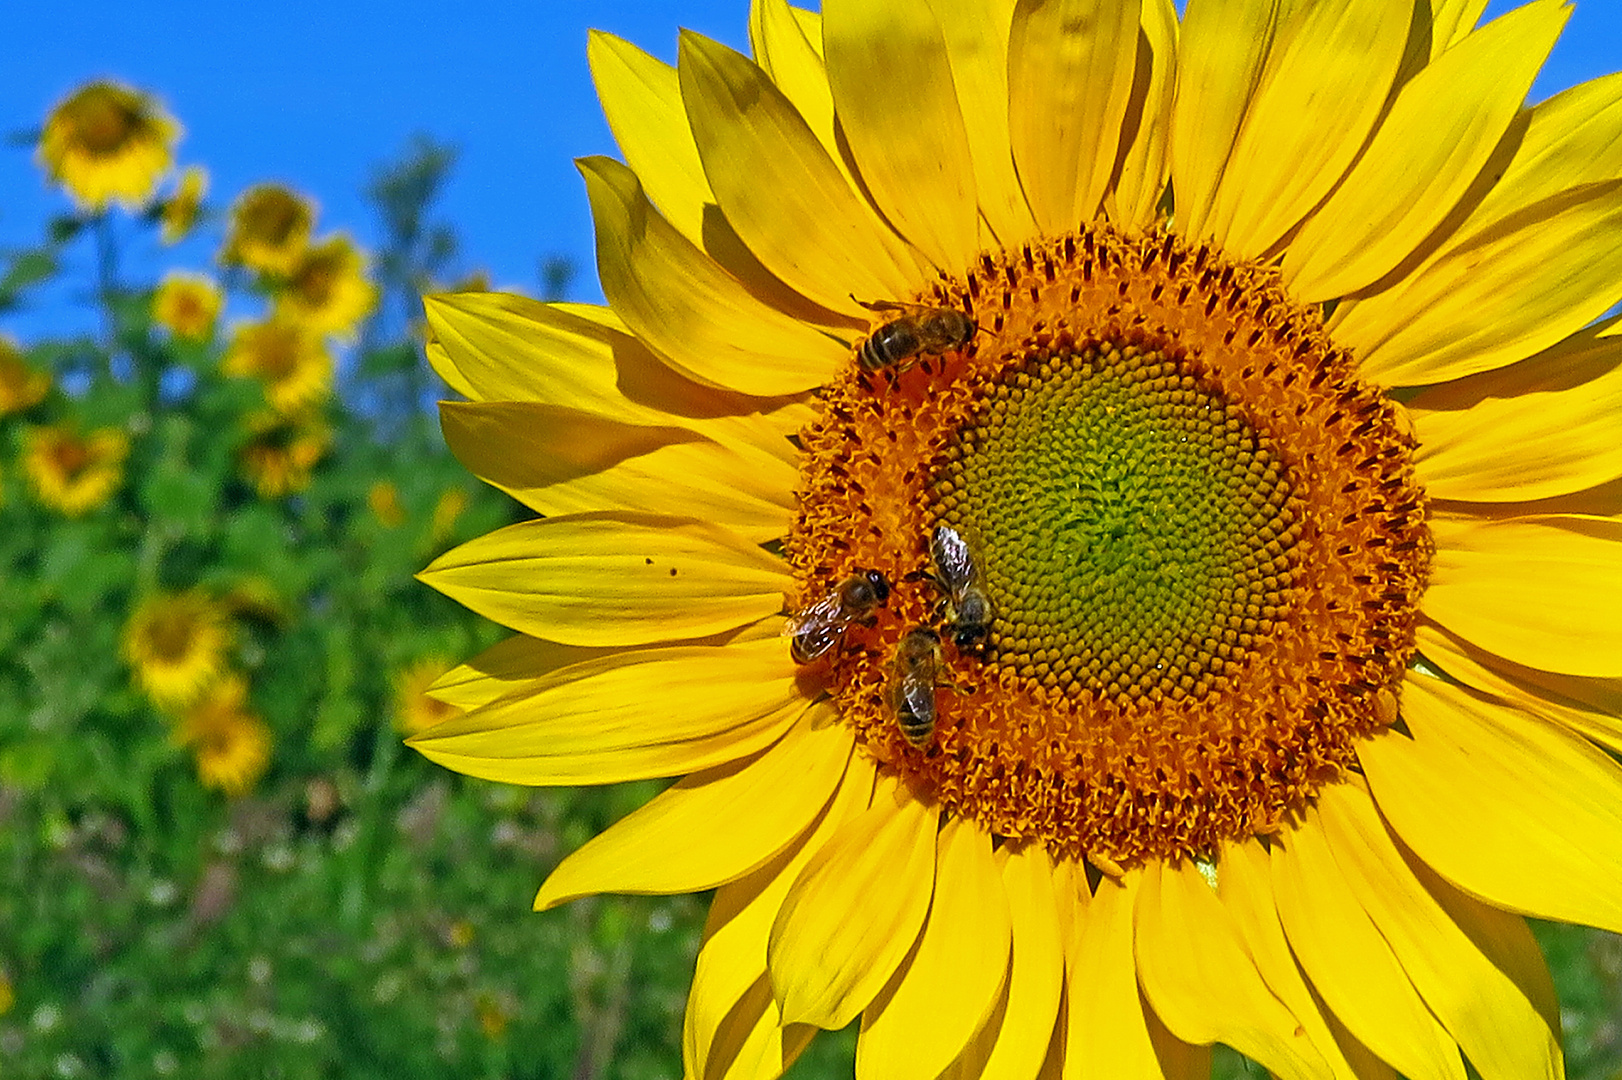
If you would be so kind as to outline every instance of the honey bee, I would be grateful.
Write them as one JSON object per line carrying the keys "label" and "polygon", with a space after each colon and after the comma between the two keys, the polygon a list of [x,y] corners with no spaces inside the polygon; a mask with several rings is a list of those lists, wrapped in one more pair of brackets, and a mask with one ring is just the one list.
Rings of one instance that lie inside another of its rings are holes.
{"label": "honey bee", "polygon": [[877,611],[889,598],[890,582],[878,570],[858,570],[825,595],[792,615],[783,632],[792,636],[790,650],[792,658],[799,664],[811,663],[829,652],[853,622],[872,623]]}
{"label": "honey bee", "polygon": [[936,581],[946,594],[945,628],[960,650],[983,650],[989,636],[992,613],[991,601],[983,585],[978,562],[966,540],[955,528],[937,524],[931,536],[930,547]]}
{"label": "honey bee", "polygon": [[933,734],[936,720],[936,690],[943,661],[939,635],[929,628],[915,628],[907,633],[897,645],[893,663],[890,691],[892,708],[903,735],[912,746],[921,748],[928,744]]}
{"label": "honey bee", "polygon": [[877,312],[899,312],[899,316],[879,326],[861,344],[858,354],[859,363],[866,371],[874,371],[913,360],[924,354],[937,354],[965,347],[979,329],[973,318],[954,308],[884,301],[870,303],[859,301],[864,307]]}

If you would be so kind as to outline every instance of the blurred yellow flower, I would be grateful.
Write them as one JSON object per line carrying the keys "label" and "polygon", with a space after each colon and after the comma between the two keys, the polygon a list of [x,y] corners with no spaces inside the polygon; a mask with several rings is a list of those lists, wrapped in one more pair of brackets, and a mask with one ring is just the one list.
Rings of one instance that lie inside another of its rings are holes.
{"label": "blurred yellow flower", "polygon": [[230,796],[240,796],[249,791],[267,769],[270,757],[271,731],[247,706],[247,684],[241,675],[232,672],[216,681],[205,695],[183,716],[174,733],[175,744],[191,749],[195,757],[199,779],[205,787],[221,791]]}
{"label": "blurred yellow flower", "polygon": [[309,414],[288,414],[266,411],[248,419],[249,439],[239,452],[239,467],[262,498],[278,498],[304,490],[310,483],[312,468],[325,454],[331,443],[331,430],[320,418]]}
{"label": "blurred yellow flower", "polygon": [[5,972],[0,971],[0,1016],[4,1015],[10,1011],[16,1002],[15,993],[12,983]]}
{"label": "blurred yellow flower", "polygon": [[51,178],[62,184],[74,201],[87,210],[101,211],[111,199],[133,210],[148,202],[162,177],[173,167],[173,148],[182,130],[153,97],[117,82],[102,80],[84,85],[58,104],[46,120],[37,155]]}
{"label": "blurred yellow flower", "polygon": [[306,249],[289,274],[277,301],[288,313],[314,330],[345,339],[352,338],[358,325],[376,306],[378,290],[367,277],[365,256],[347,236],[340,234],[329,237]]}
{"label": "blurred yellow flower", "polygon": [[269,581],[261,577],[253,576],[244,578],[234,584],[221,595],[221,603],[232,616],[242,617],[278,625],[287,619],[288,611],[285,601]]}
{"label": "blurred yellow flower", "polygon": [[230,265],[242,265],[252,270],[279,275],[290,274],[307,245],[314,225],[315,209],[311,201],[281,184],[268,183],[254,186],[243,193],[232,206],[228,234],[220,255],[221,262]]}
{"label": "blurred yellow flower", "polygon": [[224,294],[211,276],[172,269],[166,275],[154,295],[152,306],[152,318],[178,337],[196,341],[205,341],[210,337],[224,302]]}
{"label": "blurred yellow flower", "polygon": [[462,713],[462,709],[429,696],[428,689],[455,665],[444,657],[430,656],[414,661],[395,674],[395,727],[407,735],[414,735]]}
{"label": "blurred yellow flower", "polygon": [[26,433],[23,460],[24,469],[39,501],[70,516],[78,516],[104,504],[122,482],[124,461],[128,452],[128,436],[115,428],[98,428],[82,436],[65,424],[34,427]]}
{"label": "blurred yellow flower", "polygon": [[431,519],[430,532],[431,542],[436,544],[448,538],[460,516],[466,508],[469,500],[466,492],[460,488],[450,488],[443,493],[437,502]]}
{"label": "blurred yellow flower", "polygon": [[315,403],[329,391],[333,372],[333,360],[320,336],[307,326],[277,312],[264,321],[243,324],[237,327],[222,362],[222,371],[233,376],[258,378],[263,383],[266,398],[272,406],[281,411],[293,411]]}
{"label": "blurred yellow flower", "polygon": [[197,589],[177,593],[159,592],[146,597],[138,606],[123,631],[122,652],[132,669],[136,682],[158,707],[174,710],[193,704],[222,673],[233,632],[224,606]]}
{"label": "blurred yellow flower", "polygon": [[475,1003],[476,1014],[481,1031],[488,1039],[495,1040],[501,1038],[504,1034],[511,1018],[510,1012],[502,1000],[490,992],[480,992]]}
{"label": "blurred yellow flower", "polygon": [[193,165],[183,171],[176,193],[163,203],[160,213],[161,231],[160,235],[163,243],[173,245],[190,234],[200,210],[202,201],[208,190],[209,178],[207,170],[201,166]]}
{"label": "blurred yellow flower", "polygon": [[27,363],[18,344],[8,335],[0,334],[0,416],[23,411],[39,403],[50,389],[51,375],[34,368]]}
{"label": "blurred yellow flower", "polygon": [[380,523],[388,528],[396,528],[404,522],[406,515],[400,502],[398,489],[392,481],[380,480],[372,484],[367,497],[369,507]]}

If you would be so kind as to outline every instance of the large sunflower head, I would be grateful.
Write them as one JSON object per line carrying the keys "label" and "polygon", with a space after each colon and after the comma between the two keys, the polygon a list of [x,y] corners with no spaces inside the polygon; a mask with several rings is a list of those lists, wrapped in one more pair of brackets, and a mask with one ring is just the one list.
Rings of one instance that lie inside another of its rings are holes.
{"label": "large sunflower head", "polygon": [[206,341],[211,337],[224,303],[224,294],[216,281],[206,274],[172,270],[167,272],[154,294],[152,304],[152,319],[177,337],[195,341]]}
{"label": "large sunflower head", "polygon": [[51,178],[61,184],[78,204],[91,211],[102,211],[111,200],[134,211],[151,199],[161,179],[173,167],[173,150],[182,130],[152,96],[114,81],[100,80],[83,85],[58,104],[47,118],[39,145],[38,156]]}
{"label": "large sunflower head", "polygon": [[367,277],[365,256],[349,237],[339,234],[307,247],[294,264],[277,295],[277,302],[291,317],[318,332],[346,339],[353,337],[360,323],[377,305],[377,289]]}
{"label": "large sunflower head", "polygon": [[135,680],[155,703],[166,709],[181,709],[194,703],[222,673],[233,635],[226,607],[202,591],[190,590],[177,593],[156,592],[141,601],[125,626],[122,652],[133,670]]}
{"label": "large sunflower head", "polygon": [[284,311],[279,310],[266,319],[237,326],[221,363],[221,371],[230,376],[256,378],[262,383],[267,401],[277,410],[291,412],[314,405],[329,392],[333,376],[334,362],[323,338],[316,329]]}
{"label": "large sunflower head", "polygon": [[71,517],[80,516],[105,504],[122,483],[130,441],[124,432],[114,428],[100,428],[82,433],[71,425],[57,424],[33,427],[24,434],[23,466],[35,493],[41,502]]}
{"label": "large sunflower head", "polygon": [[258,272],[279,275],[289,274],[306,249],[314,226],[316,209],[309,199],[283,184],[265,183],[248,188],[231,206],[228,233],[219,257],[225,265],[241,265]]}
{"label": "large sunflower head", "polygon": [[1463,1076],[1464,1058],[1484,1077],[1557,1076],[1559,1019],[1547,975],[1521,913],[1622,929],[1622,743],[1622,345],[1598,319],[1622,295],[1622,77],[1598,81],[1529,107],[1525,95],[1569,13],[1560,0],[1539,0],[1478,28],[1481,2],[1204,0],[991,4],[825,0],[821,15],[757,0],[749,56],[685,33],[674,69],[605,34],[590,44],[598,91],[627,161],[582,160],[607,308],[458,294],[429,301],[430,358],[466,401],[442,407],[448,440],[470,469],[544,515],[449,552],[423,577],[520,634],[441,681],[440,695],[468,712],[412,741],[431,758],[479,776],[537,785],[684,777],[652,803],[562,862],[536,900],[544,908],[587,893],[719,889],[693,984],[683,1048],[689,1076],[777,1076],[817,1028],[862,1020],[857,1072],[873,1076],[1196,1076],[1222,1041],[1282,1077]]}
{"label": "large sunflower head", "polygon": [[239,674],[229,673],[214,683],[203,697],[184,713],[173,732],[175,744],[192,750],[199,779],[203,786],[236,798],[249,792],[269,767],[273,739],[270,729],[249,707],[247,681]]}
{"label": "large sunflower head", "polygon": [[14,339],[0,332],[0,416],[27,410],[42,401],[50,389],[51,379],[49,373],[36,369],[28,363],[22,350]]}

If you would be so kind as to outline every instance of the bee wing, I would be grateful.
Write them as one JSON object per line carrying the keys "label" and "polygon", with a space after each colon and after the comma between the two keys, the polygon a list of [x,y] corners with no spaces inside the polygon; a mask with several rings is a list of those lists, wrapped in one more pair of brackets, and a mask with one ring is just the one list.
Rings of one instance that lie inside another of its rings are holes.
{"label": "bee wing", "polygon": [[781,632],[781,636],[793,636],[814,628],[838,626],[842,617],[842,609],[837,592],[829,594],[789,615]]}
{"label": "bee wing", "polygon": [[934,713],[935,682],[933,665],[923,665],[901,672],[897,692],[897,713],[905,712],[917,717],[932,717]]}
{"label": "bee wing", "polygon": [[936,527],[931,537],[931,552],[937,571],[943,582],[951,592],[957,593],[969,583],[973,576],[973,560],[967,543],[959,532],[950,526],[941,525]]}

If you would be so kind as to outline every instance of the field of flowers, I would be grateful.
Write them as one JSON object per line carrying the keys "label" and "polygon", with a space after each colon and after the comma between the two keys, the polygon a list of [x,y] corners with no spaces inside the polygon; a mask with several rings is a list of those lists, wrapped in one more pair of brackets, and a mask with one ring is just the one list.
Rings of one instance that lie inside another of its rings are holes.
{"label": "field of flowers", "polygon": [[[371,255],[321,218],[314,195],[267,183],[242,191],[210,192],[205,168],[176,160],[176,126],[151,96],[110,82],[84,86],[46,118],[35,144],[41,168],[66,199],[33,248],[0,252],[0,328],[44,290],[68,288],[98,309],[98,333],[25,341],[0,333],[0,1015],[0,1076],[674,1077],[681,1072],[681,1014],[704,919],[705,897],[595,897],[542,916],[528,911],[536,887],[562,856],[651,796],[661,785],[529,790],[473,781],[428,764],[401,741],[451,712],[422,691],[462,659],[499,643],[502,632],[412,578],[443,550],[528,514],[501,493],[478,486],[445,449],[430,402],[448,393],[426,366],[412,312],[419,292],[481,286],[446,279],[454,239],[431,219],[433,193],[450,155],[426,143],[381,176],[373,193],[389,242]],[[1540,926],[1562,995],[1572,1076],[1622,1077],[1622,947],[1614,936]],[[172,266],[153,281],[131,277],[119,253],[156,236],[166,245],[200,233],[218,243],[212,266]],[[850,1075],[853,1032],[818,1039],[793,1075]],[[1221,1068],[1239,1076],[1250,1067],[1229,1055]]]}

